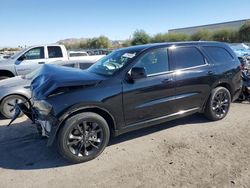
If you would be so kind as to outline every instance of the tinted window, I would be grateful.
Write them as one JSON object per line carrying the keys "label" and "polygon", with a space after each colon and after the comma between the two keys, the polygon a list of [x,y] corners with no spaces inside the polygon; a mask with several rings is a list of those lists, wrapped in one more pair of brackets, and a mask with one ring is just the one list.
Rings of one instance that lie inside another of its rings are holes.
{"label": "tinted window", "polygon": [[62,66],[69,67],[70,67],[74,68],[75,66],[75,64],[73,63],[71,64],[65,64]]}
{"label": "tinted window", "polygon": [[49,46],[48,49],[48,54],[49,58],[58,58],[63,57],[61,49],[59,46]]}
{"label": "tinted window", "polygon": [[44,59],[44,47],[39,47],[31,49],[24,54],[25,58],[25,59],[29,60],[38,59]]}
{"label": "tinted window", "polygon": [[88,56],[88,54],[86,53],[70,53],[70,57],[75,57],[84,56]]}
{"label": "tinted window", "polygon": [[204,47],[204,48],[209,56],[216,62],[229,62],[233,60],[233,58],[231,54],[225,49],[220,47]]}
{"label": "tinted window", "polygon": [[158,49],[148,52],[142,56],[135,66],[136,67],[144,67],[146,71],[147,75],[152,74],[168,71],[169,70],[168,63],[168,58],[167,49],[165,48],[161,48],[163,49]]}
{"label": "tinted window", "polygon": [[175,61],[173,67],[170,68],[173,69],[180,69],[192,67],[201,65],[205,64],[205,61],[203,56],[199,50],[197,48],[193,47],[178,47],[174,49],[173,50],[173,56]]}
{"label": "tinted window", "polygon": [[92,63],[80,63],[79,65],[80,69],[82,69],[83,70],[88,68],[92,65],[94,64]]}

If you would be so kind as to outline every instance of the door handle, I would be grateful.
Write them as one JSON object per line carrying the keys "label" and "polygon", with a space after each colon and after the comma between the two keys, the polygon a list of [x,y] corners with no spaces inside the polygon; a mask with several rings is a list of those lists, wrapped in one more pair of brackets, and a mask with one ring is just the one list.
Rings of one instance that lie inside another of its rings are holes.
{"label": "door handle", "polygon": [[163,80],[162,83],[168,83],[173,81],[173,78],[167,78]]}
{"label": "door handle", "polygon": [[38,64],[45,64],[45,62],[38,62]]}

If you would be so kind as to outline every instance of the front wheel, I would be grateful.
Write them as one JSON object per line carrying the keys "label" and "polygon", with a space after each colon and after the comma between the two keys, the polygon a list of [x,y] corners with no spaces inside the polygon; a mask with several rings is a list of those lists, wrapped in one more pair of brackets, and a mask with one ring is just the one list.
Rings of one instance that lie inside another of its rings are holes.
{"label": "front wheel", "polygon": [[5,76],[0,76],[0,80],[2,80],[10,78],[11,77]]}
{"label": "front wheel", "polygon": [[223,119],[227,114],[229,110],[231,102],[231,97],[230,93],[227,88],[222,87],[218,87],[214,89],[213,89],[209,98],[206,105],[205,110],[205,116],[210,120],[215,121]]}
{"label": "front wheel", "polygon": [[[15,112],[15,105],[19,103],[25,103],[26,106],[29,107],[29,103],[27,102],[25,101],[27,101],[24,97],[17,95],[10,95],[3,99],[0,105],[0,111],[3,116],[8,119],[10,119],[14,116]],[[23,115],[23,113],[20,113],[19,117]]]}
{"label": "front wheel", "polygon": [[59,133],[58,138],[58,147],[59,151],[63,157],[70,161],[74,163],[78,163],[85,162],[91,160],[95,158],[103,152],[109,141],[110,133],[109,127],[107,123],[104,118],[99,115],[95,113],[89,112],[85,112],[76,115],[68,119],[63,126]]}

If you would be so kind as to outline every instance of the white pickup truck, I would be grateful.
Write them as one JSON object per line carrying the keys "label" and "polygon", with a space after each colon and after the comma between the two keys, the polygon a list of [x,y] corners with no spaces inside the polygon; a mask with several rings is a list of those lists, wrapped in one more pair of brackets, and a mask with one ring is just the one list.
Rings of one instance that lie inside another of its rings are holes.
{"label": "white pickup truck", "polygon": [[[64,61],[71,60],[66,49],[64,45],[60,45],[54,44],[56,45],[47,45],[33,46],[23,50],[15,54],[11,57],[8,59],[4,60],[0,60],[0,80],[3,79],[13,77],[19,75],[25,75],[40,67],[41,65],[51,63],[55,63],[59,61]],[[104,56],[100,55],[96,55],[98,56],[89,56],[79,57],[79,60],[83,61],[86,60],[86,62],[95,62]],[[74,60],[76,60],[76,57],[74,57]]]}

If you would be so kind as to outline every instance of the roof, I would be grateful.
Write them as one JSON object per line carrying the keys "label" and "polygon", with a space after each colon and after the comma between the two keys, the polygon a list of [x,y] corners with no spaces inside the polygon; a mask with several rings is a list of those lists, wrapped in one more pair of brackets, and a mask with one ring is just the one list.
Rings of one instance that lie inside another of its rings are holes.
{"label": "roof", "polygon": [[187,41],[183,42],[174,42],[158,43],[153,43],[141,45],[132,46],[124,48],[119,49],[121,50],[136,51],[142,51],[150,48],[159,47],[165,47],[174,45],[178,46],[179,45],[202,45],[200,44],[205,45],[223,45],[225,44],[221,42],[211,41]]}

